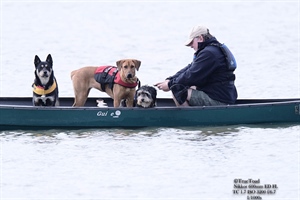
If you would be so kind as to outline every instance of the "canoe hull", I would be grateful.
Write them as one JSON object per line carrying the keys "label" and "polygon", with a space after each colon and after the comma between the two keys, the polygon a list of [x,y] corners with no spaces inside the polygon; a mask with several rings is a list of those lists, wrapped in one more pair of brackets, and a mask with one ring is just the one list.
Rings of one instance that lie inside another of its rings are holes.
{"label": "canoe hull", "polygon": [[27,105],[25,106],[0,105],[0,123],[1,129],[32,128],[36,129],[43,128],[70,128],[68,129],[87,128],[134,127],[176,127],[199,126],[213,126],[243,124],[274,123],[300,123],[300,116],[299,109],[300,101],[285,101],[281,102],[256,103],[248,104],[241,104],[224,106],[177,108],[173,106],[160,107],[148,109],[138,108],[114,108],[110,107],[106,108],[90,107],[86,107],[74,108],[66,106],[56,107],[35,107]]}

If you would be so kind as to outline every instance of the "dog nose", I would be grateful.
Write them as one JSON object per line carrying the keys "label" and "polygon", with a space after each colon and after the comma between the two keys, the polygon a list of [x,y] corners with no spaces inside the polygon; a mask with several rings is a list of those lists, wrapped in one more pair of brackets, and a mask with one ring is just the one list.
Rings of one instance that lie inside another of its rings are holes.
{"label": "dog nose", "polygon": [[127,77],[128,79],[132,78],[132,74],[128,74]]}

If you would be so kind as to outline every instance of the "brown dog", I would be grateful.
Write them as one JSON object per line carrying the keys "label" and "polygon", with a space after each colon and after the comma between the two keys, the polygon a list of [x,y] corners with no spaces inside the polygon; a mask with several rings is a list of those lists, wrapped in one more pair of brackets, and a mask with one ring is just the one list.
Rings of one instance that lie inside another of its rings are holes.
{"label": "brown dog", "polygon": [[141,64],[141,61],[133,59],[124,59],[116,62],[117,68],[112,66],[92,67],[84,67],[77,70],[71,72],[71,79],[72,79],[75,96],[74,102],[73,106],[77,107],[84,106],[89,94],[90,89],[94,88],[107,93],[110,97],[114,99],[114,107],[119,107],[122,99],[126,99],[127,107],[133,107],[134,96],[136,89],[135,89],[138,84],[138,80],[135,74],[138,70]]}

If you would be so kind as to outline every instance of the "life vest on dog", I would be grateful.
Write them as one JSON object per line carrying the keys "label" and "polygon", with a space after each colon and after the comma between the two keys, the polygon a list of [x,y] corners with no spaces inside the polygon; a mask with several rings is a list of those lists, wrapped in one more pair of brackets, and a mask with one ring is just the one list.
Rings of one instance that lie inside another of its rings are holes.
{"label": "life vest on dog", "polygon": [[34,84],[32,85],[33,89],[33,92],[38,95],[46,95],[52,93],[57,87],[56,79],[55,81],[54,79],[52,86],[45,90],[46,89],[42,86],[39,86],[38,84],[38,86]]}
{"label": "life vest on dog", "polygon": [[121,80],[120,74],[117,68],[118,67],[110,66],[101,66],[96,69],[94,77],[97,82],[100,83],[101,87],[102,90],[105,91],[105,86],[107,83],[112,90],[113,86],[115,83],[123,86],[129,88],[134,88],[138,85],[139,81],[138,80],[134,83],[127,83]]}

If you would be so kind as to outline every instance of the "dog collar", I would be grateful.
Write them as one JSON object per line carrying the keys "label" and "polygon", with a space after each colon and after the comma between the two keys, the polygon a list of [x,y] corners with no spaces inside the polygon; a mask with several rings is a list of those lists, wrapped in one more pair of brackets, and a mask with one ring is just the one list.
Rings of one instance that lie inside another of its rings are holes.
{"label": "dog collar", "polygon": [[45,95],[49,94],[55,90],[57,86],[55,79],[54,82],[50,88],[46,90],[45,90],[43,86],[38,86],[34,84],[33,85],[33,92],[39,95]]}

